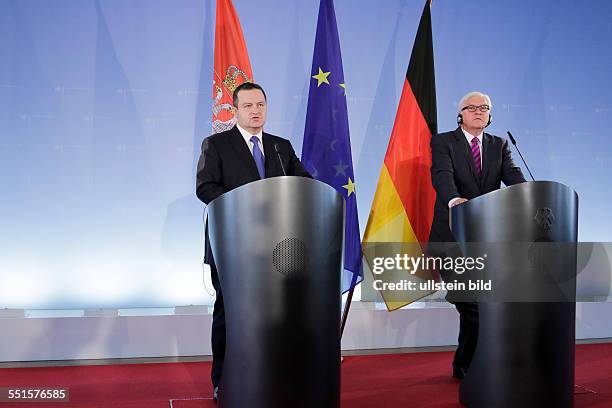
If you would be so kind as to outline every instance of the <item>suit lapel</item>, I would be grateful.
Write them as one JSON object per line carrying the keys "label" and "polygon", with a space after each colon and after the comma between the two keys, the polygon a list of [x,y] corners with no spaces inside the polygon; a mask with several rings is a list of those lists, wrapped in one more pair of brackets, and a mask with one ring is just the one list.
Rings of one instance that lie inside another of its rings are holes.
{"label": "suit lapel", "polygon": [[233,147],[240,158],[240,160],[247,168],[254,181],[255,180],[260,179],[259,173],[254,159],[242,135],[235,125],[231,130],[229,137],[230,137],[230,141]]}
{"label": "suit lapel", "polygon": [[490,145],[492,142],[492,138],[488,133],[483,133],[482,148],[481,156],[482,164],[482,170],[481,185],[483,188],[485,184],[484,182],[488,173],[489,164],[488,166],[488,161],[487,163]]}
{"label": "suit lapel", "polygon": [[275,169],[276,160],[278,160],[274,147],[273,141],[271,139],[270,134],[262,133],[263,144],[265,161],[265,167],[266,177],[276,176]]}
{"label": "suit lapel", "polygon": [[474,161],[470,147],[464,134],[459,126],[455,132],[455,140],[456,146],[458,151],[462,153],[464,157],[467,162],[470,172],[475,183],[479,186],[481,181],[477,175]]}

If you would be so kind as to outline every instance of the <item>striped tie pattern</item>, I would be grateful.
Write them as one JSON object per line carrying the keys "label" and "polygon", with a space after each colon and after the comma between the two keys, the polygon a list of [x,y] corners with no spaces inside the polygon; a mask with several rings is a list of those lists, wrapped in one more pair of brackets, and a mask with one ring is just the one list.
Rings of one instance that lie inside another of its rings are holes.
{"label": "striped tie pattern", "polygon": [[253,144],[253,155],[260,178],[263,179],[265,178],[265,160],[262,152],[259,146],[259,139],[257,136],[253,136],[249,139]]}
{"label": "striped tie pattern", "polygon": [[474,137],[471,141],[471,148],[474,161],[477,173],[479,177],[482,175],[481,158],[480,150],[477,137]]}

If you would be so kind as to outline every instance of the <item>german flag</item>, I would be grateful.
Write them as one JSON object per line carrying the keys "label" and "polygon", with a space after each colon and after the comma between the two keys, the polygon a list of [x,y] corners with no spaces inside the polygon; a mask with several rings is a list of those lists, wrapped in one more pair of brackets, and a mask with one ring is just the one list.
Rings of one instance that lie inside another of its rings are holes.
{"label": "german flag", "polygon": [[214,133],[218,133],[232,128],[235,123],[235,112],[232,101],[233,92],[235,88],[244,82],[253,82],[253,76],[246,45],[238,16],[231,0],[217,0],[214,59],[213,97],[212,120]]}
{"label": "german flag", "polygon": [[[433,134],[437,133],[436,102],[431,15],[431,0],[425,4],[418,28],[392,132],[379,179],[362,244],[364,256],[370,269],[374,271],[375,258],[394,257],[398,254],[421,258],[431,227],[435,197],[430,174],[431,160],[430,141]],[[395,310],[431,293],[431,291],[407,290],[380,290],[388,309]],[[415,273],[399,268],[376,275],[375,279],[395,283],[410,281],[417,283],[431,278],[429,272],[420,269]]]}

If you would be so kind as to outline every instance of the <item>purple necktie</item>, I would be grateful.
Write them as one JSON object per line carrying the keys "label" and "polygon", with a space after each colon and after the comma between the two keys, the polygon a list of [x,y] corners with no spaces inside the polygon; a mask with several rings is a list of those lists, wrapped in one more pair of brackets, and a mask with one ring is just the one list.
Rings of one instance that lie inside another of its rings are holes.
{"label": "purple necktie", "polygon": [[479,138],[475,137],[471,140],[471,148],[474,161],[477,173],[479,177],[482,175],[481,161],[481,157],[480,150],[478,143],[478,139]]}
{"label": "purple necktie", "polygon": [[261,179],[265,179],[265,166],[264,157],[262,152],[259,146],[259,138],[253,135],[250,140],[253,144],[253,155],[259,174]]}

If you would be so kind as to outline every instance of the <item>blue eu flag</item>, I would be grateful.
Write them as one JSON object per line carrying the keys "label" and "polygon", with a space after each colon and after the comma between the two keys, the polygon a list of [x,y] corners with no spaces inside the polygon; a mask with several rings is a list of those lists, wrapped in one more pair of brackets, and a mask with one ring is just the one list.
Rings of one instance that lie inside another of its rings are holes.
{"label": "blue eu flag", "polygon": [[333,0],[321,0],[319,11],[313,59],[302,154],[302,161],[313,177],[330,185],[343,195],[346,201],[344,272],[342,278],[342,292],[348,291],[363,279],[360,236],[355,189],[355,182],[352,161],[345,88],[340,47]]}

